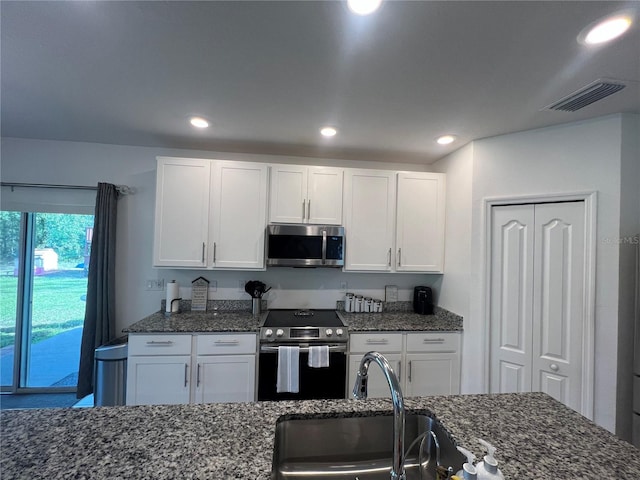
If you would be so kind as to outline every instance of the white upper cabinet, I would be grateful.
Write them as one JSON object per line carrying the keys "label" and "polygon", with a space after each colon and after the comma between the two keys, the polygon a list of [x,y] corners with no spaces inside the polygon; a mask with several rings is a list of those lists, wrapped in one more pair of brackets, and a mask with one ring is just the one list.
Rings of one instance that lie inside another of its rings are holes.
{"label": "white upper cabinet", "polygon": [[362,170],[346,169],[344,192],[346,247],[345,271],[358,271],[419,272],[439,273],[443,272],[445,211],[445,175],[425,172],[396,172],[376,170]]}
{"label": "white upper cabinet", "polygon": [[267,210],[267,188],[268,168],[266,164],[244,162],[158,157],[154,251],[154,266],[166,267],[232,269],[264,269],[264,240]]}
{"label": "white upper cabinet", "polygon": [[217,161],[212,164],[211,181],[211,189],[210,242],[208,264],[214,268],[257,269],[264,267],[264,242],[266,223],[267,201],[267,179],[268,173],[266,164],[228,161]]}
{"label": "white upper cabinet", "polygon": [[269,222],[274,223],[298,223],[321,224],[342,224],[342,199],[343,169],[330,167],[312,167],[292,165],[271,165],[270,211]]}
{"label": "white upper cabinet", "polygon": [[154,242],[154,266],[189,267],[205,267],[205,251],[208,237],[210,160],[158,157],[157,165],[156,204]]}
{"label": "white upper cabinet", "polygon": [[414,172],[398,172],[397,185],[396,261],[395,266],[396,271],[417,272],[432,272],[439,273],[443,272],[444,254],[445,210],[445,174]]}
{"label": "white upper cabinet", "polygon": [[346,250],[345,270],[364,271],[391,271],[394,263],[393,243],[394,239],[395,207],[395,172],[379,170],[369,170],[347,169],[345,173],[344,191]]}

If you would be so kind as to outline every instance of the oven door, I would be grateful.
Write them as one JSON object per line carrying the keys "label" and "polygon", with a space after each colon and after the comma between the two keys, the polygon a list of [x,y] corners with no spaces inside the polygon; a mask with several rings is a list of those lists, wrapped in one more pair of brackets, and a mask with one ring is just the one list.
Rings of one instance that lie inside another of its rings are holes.
{"label": "oven door", "polygon": [[263,345],[260,350],[258,372],[258,400],[280,400],[341,399],[346,398],[347,364],[346,345],[330,345],[329,362],[329,367],[321,368],[312,368],[308,366],[308,349],[301,346],[299,360],[299,393],[277,393],[278,347],[270,345]]}

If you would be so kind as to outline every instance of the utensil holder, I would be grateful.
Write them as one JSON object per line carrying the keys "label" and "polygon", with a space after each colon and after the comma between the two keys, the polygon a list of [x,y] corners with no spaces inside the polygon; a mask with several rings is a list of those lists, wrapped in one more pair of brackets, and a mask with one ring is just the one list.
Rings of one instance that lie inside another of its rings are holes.
{"label": "utensil holder", "polygon": [[260,315],[261,313],[261,298],[252,298],[252,314],[255,315]]}

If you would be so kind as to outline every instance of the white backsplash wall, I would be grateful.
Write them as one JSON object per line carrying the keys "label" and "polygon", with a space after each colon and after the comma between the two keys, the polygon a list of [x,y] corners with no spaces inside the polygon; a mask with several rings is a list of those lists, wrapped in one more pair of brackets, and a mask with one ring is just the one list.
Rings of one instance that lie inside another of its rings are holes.
{"label": "white backsplash wall", "polygon": [[[411,301],[414,287],[420,285],[431,286],[434,290],[434,301],[436,301],[442,275],[412,274],[346,273],[340,269],[324,268],[310,269],[306,268],[275,267],[262,271],[246,272],[194,270],[156,269],[157,277],[165,281],[176,280],[180,286],[180,295],[185,299],[191,299],[191,282],[200,276],[217,285],[209,288],[209,299],[236,299],[247,300],[251,298],[244,290],[244,283],[250,280],[260,280],[272,289],[263,297],[268,303],[268,308],[335,308],[337,301],[343,299],[346,292],[353,293],[384,300],[386,285],[396,285],[398,289],[398,301]],[[158,310],[165,293],[166,292],[147,292],[158,299]],[[341,288],[346,281],[346,290]]]}

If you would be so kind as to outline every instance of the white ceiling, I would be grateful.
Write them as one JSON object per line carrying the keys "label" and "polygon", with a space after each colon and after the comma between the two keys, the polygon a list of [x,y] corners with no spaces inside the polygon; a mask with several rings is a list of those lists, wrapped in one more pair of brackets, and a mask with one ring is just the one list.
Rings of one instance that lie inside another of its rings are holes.
{"label": "white ceiling", "polygon": [[[474,139],[621,112],[640,112],[640,2],[595,1],[497,1],[386,1],[378,12],[365,18],[352,15],[342,1],[126,2],[1,2],[1,127],[3,136],[167,147],[429,163]],[[632,30],[609,45],[588,48],[575,41],[582,28],[608,14],[631,7],[637,18]],[[575,113],[540,111],[544,107],[601,77],[628,81],[626,89]],[[197,132],[186,120],[194,113],[210,119],[212,128]],[[444,133],[455,133],[460,141],[446,148],[435,144],[434,137]],[[317,131],[324,124],[336,125],[340,133],[331,140],[321,138]]]}

